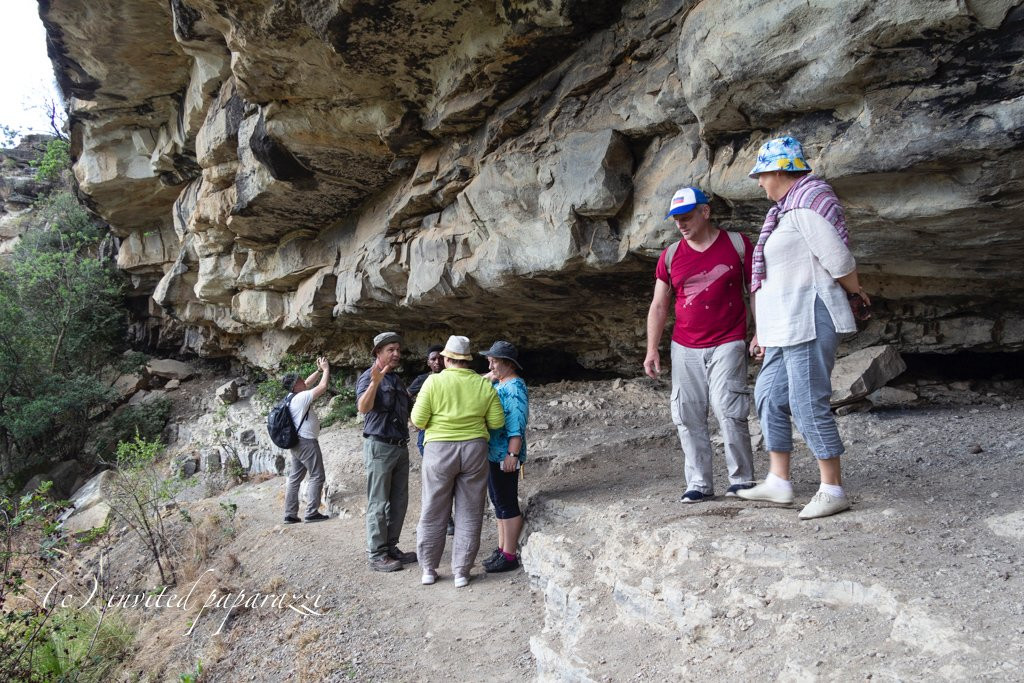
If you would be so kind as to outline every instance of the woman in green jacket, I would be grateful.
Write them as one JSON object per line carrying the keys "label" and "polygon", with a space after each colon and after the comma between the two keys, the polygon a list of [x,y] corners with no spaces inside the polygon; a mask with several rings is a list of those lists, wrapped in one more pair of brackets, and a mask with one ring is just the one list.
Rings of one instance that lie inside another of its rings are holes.
{"label": "woman in green jacket", "polygon": [[424,585],[434,584],[444,547],[448,517],[454,498],[455,522],[452,556],[452,569],[455,587],[467,586],[479,548],[488,470],[488,447],[489,429],[497,429],[505,425],[504,413],[497,393],[489,381],[475,373],[470,367],[471,356],[469,338],[452,335],[441,353],[446,367],[443,371],[428,378],[419,393],[411,415],[414,426],[425,430],[422,481],[421,513],[417,531],[417,551]]}

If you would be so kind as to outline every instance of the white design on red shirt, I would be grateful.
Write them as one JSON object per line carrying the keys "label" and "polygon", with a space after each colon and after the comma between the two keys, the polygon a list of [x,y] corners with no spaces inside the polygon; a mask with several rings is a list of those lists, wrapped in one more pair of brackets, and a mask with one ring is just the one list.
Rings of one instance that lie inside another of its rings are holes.
{"label": "white design on red shirt", "polygon": [[711,271],[705,272],[695,275],[684,282],[682,288],[685,306],[691,305],[697,296],[709,288],[714,282],[728,274],[732,268],[723,264],[718,264]]}

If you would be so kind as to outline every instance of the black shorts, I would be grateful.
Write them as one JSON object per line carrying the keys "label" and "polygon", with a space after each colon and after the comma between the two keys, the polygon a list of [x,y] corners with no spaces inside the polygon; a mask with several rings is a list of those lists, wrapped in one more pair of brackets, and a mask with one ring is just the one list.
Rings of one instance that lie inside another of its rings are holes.
{"label": "black shorts", "polygon": [[501,463],[496,463],[488,460],[489,469],[488,488],[490,499],[494,506],[497,519],[510,519],[521,515],[518,500],[518,491],[519,471],[505,472],[501,471]]}

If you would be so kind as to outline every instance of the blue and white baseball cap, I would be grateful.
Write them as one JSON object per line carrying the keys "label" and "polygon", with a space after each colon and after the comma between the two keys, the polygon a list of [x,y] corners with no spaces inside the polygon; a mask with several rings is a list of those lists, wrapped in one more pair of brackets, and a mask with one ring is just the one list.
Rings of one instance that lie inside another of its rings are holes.
{"label": "blue and white baseball cap", "polygon": [[679,189],[673,196],[670,205],[669,211],[665,217],[667,219],[672,216],[680,215],[688,213],[700,204],[708,204],[709,200],[703,192],[697,188],[688,186]]}

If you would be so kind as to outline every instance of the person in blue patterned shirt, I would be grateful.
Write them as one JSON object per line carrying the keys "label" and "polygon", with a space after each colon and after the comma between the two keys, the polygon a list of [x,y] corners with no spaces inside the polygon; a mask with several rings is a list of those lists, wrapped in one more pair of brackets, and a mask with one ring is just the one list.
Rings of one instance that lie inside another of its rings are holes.
{"label": "person in blue patterned shirt", "polygon": [[519,568],[517,551],[523,520],[518,501],[518,483],[522,465],[526,460],[525,430],[529,415],[527,386],[518,373],[521,368],[516,347],[507,341],[496,341],[489,349],[480,354],[488,358],[490,372],[488,374],[494,384],[505,415],[505,427],[490,431],[488,491],[497,516],[498,534],[498,546],[483,564],[485,571],[489,573],[510,571]]}

